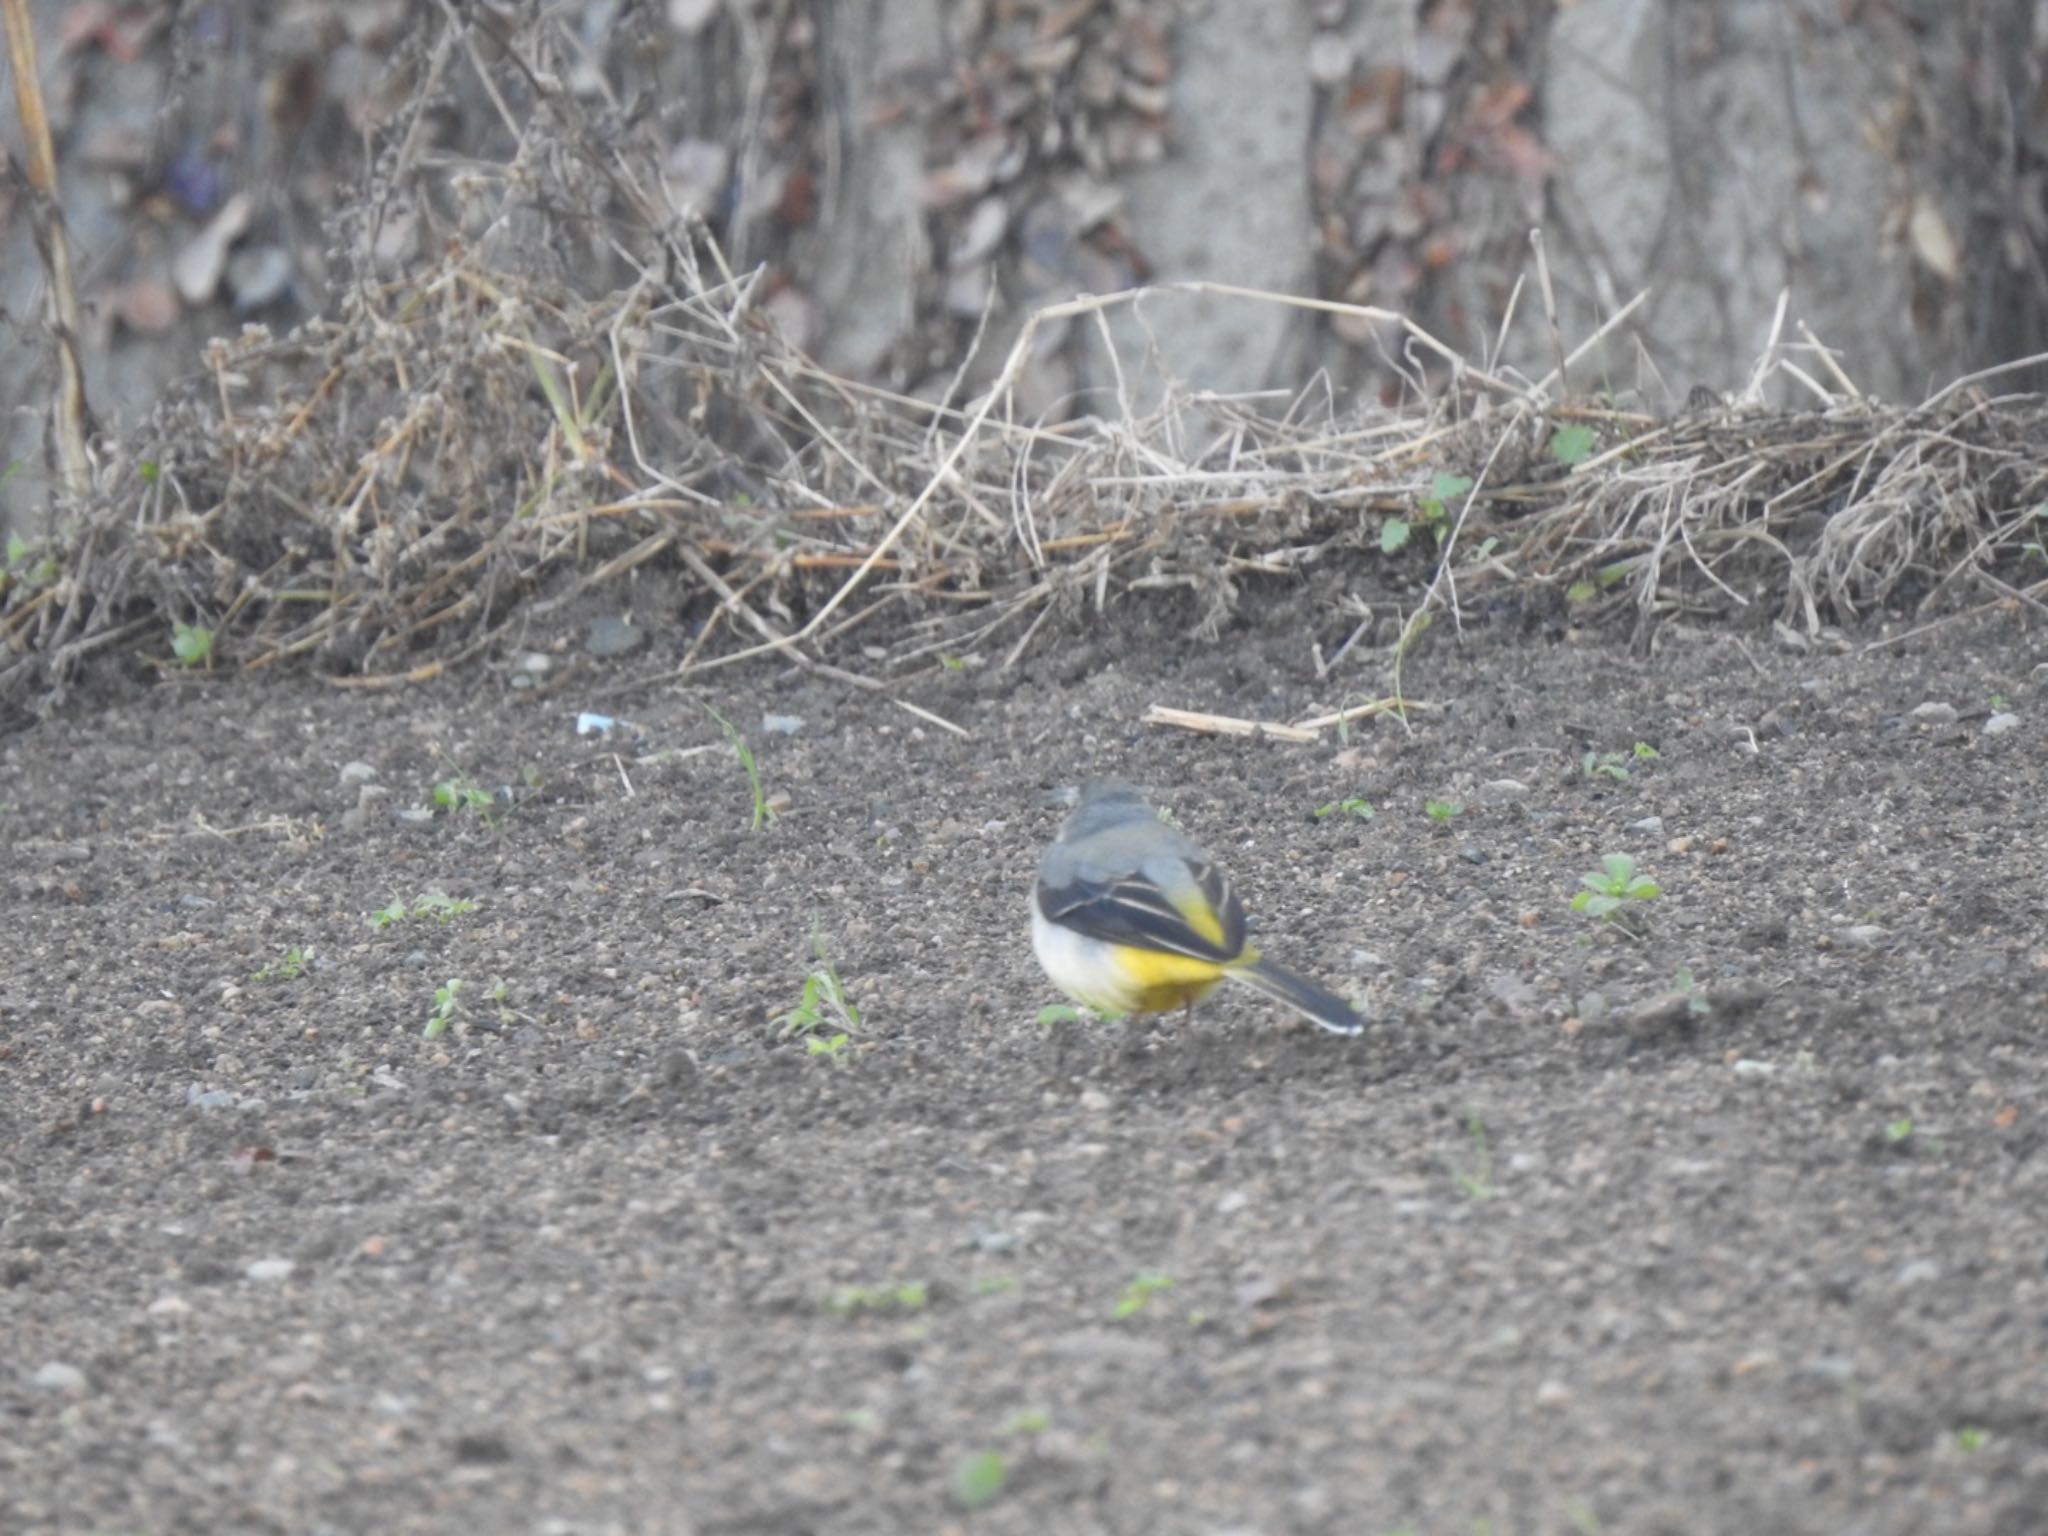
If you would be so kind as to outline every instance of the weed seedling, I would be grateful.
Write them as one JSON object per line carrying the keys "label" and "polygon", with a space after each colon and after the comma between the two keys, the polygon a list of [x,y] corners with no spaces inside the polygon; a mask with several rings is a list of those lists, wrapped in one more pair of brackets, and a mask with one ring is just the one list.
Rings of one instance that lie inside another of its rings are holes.
{"label": "weed seedling", "polygon": [[455,917],[476,911],[476,902],[466,898],[452,898],[442,891],[435,889],[422,893],[413,903],[411,915],[417,918],[432,917],[443,925]]}
{"label": "weed seedling", "polygon": [[735,726],[715,709],[705,704],[706,711],[722,729],[743,767],[751,792],[753,808],[750,831],[757,831],[776,814],[769,808],[755,759],[748,745]]}
{"label": "weed seedling", "polygon": [[1470,477],[1439,471],[1433,478],[1429,491],[1419,502],[1415,520],[1390,516],[1382,526],[1380,545],[1383,554],[1394,555],[1408,544],[1416,526],[1432,529],[1440,546],[1448,533],[1449,521],[1447,503],[1471,490],[1474,483]]}
{"label": "weed seedling", "polygon": [[1959,1450],[1972,1453],[1982,1450],[1988,1442],[1990,1437],[1987,1431],[1979,1427],[1967,1426],[1956,1430],[1955,1440]]}
{"label": "weed seedling", "polygon": [[422,1032],[424,1039],[436,1039],[445,1033],[453,1019],[462,982],[458,979],[451,979],[436,989],[434,1008]]}
{"label": "weed seedling", "polygon": [[821,936],[813,934],[813,946],[818,964],[805,978],[799,1003],[779,1019],[783,1034],[811,1037],[835,1025],[840,1045],[826,1044],[821,1050],[814,1039],[809,1047],[812,1054],[835,1054],[844,1047],[845,1037],[859,1027],[860,1012],[848,997],[841,981],[826,954]]}
{"label": "weed seedling", "polygon": [[843,1287],[835,1291],[827,1301],[827,1309],[836,1317],[850,1317],[865,1313],[917,1312],[929,1305],[929,1287],[924,1281],[908,1281],[892,1285]]}
{"label": "weed seedling", "polygon": [[279,980],[294,980],[301,976],[313,957],[313,950],[294,945],[288,950],[282,959],[266,966],[254,973],[253,979],[258,981]]}
{"label": "weed seedling", "polygon": [[1587,777],[1603,776],[1619,781],[1627,781],[1631,776],[1631,764],[1656,760],[1659,755],[1655,748],[1639,740],[1628,753],[1613,752],[1599,753],[1589,750],[1581,758],[1582,771]]}
{"label": "weed seedling", "polygon": [[1887,1142],[1895,1146],[1900,1145],[1908,1141],[1914,1135],[1914,1124],[1909,1116],[1901,1116],[1889,1122],[1885,1128],[1885,1137]]}
{"label": "weed seedling", "polygon": [[1468,1133],[1472,1148],[1472,1154],[1466,1165],[1452,1170],[1460,1189],[1475,1202],[1490,1199],[1495,1192],[1491,1181],[1493,1164],[1487,1129],[1483,1120],[1476,1113],[1468,1120]]}
{"label": "weed seedling", "polygon": [[1462,802],[1448,800],[1430,799],[1425,802],[1425,811],[1428,817],[1440,827],[1448,827],[1451,821],[1463,813],[1465,808]]}
{"label": "weed seedling", "polygon": [[1550,439],[1548,447],[1555,462],[1566,467],[1573,467],[1583,462],[1591,455],[1595,442],[1594,431],[1583,425],[1571,425],[1559,428]]}
{"label": "weed seedling", "polygon": [[955,1468],[952,1481],[953,1496],[961,1506],[971,1509],[981,1508],[991,1503],[1001,1494],[1007,1479],[1007,1465],[1001,1453],[991,1450],[983,1450],[966,1455]]}
{"label": "weed seedling", "polygon": [[1632,856],[1624,853],[1610,853],[1602,856],[1602,868],[1582,876],[1582,889],[1572,898],[1571,909],[1595,918],[1625,924],[1624,912],[1658,897],[1662,890],[1652,879],[1637,873]]}
{"label": "weed seedling", "polygon": [[1698,1017],[1710,1013],[1712,1006],[1705,989],[1697,983],[1689,967],[1681,967],[1676,973],[1674,990],[1686,999],[1686,1007],[1689,1014]]}
{"label": "weed seedling", "polygon": [[189,625],[181,621],[173,624],[172,651],[182,665],[188,669],[211,666],[214,636],[211,630],[203,626]]}
{"label": "weed seedling", "polygon": [[487,826],[493,825],[492,811],[493,801],[491,794],[466,776],[457,775],[441,780],[433,786],[431,794],[432,802],[437,808],[453,813],[465,811],[475,815]]}
{"label": "weed seedling", "polygon": [[846,1032],[840,1031],[829,1036],[811,1035],[806,1038],[806,1051],[810,1056],[826,1058],[836,1062],[842,1062],[850,1038]]}
{"label": "weed seedling", "polygon": [[372,928],[380,931],[403,921],[409,913],[403,899],[392,902],[385,908],[370,912],[367,920]]}
{"label": "weed seedling", "polygon": [[1363,820],[1370,820],[1376,815],[1375,809],[1369,801],[1359,797],[1352,797],[1337,801],[1318,807],[1313,813],[1316,819],[1320,820],[1339,814],[1354,816]]}
{"label": "weed seedling", "polygon": [[1049,1028],[1055,1025],[1079,1022],[1083,1018],[1082,1010],[1074,1006],[1065,1004],[1047,1005],[1036,1014],[1036,1022],[1042,1028]]}
{"label": "weed seedling", "polygon": [[1171,1288],[1175,1283],[1172,1277],[1159,1272],[1139,1271],[1122,1290],[1112,1310],[1112,1319],[1120,1321],[1129,1319],[1145,1309],[1154,1294]]}

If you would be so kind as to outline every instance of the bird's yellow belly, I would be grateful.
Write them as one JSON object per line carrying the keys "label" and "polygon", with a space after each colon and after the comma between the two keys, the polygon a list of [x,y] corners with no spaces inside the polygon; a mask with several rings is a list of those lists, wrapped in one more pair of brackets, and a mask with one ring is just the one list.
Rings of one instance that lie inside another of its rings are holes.
{"label": "bird's yellow belly", "polygon": [[1167,1011],[1198,1001],[1212,991],[1223,978],[1223,970],[1217,964],[1176,955],[1122,946],[1118,950],[1118,961],[1125,974],[1126,988],[1123,1012],[1140,1013]]}
{"label": "bird's yellow belly", "polygon": [[1125,945],[1115,945],[1053,925],[1033,907],[1033,945],[1048,976],[1062,991],[1087,1007],[1109,1015],[1168,1011],[1202,999],[1224,978],[1224,967],[1216,962]]}

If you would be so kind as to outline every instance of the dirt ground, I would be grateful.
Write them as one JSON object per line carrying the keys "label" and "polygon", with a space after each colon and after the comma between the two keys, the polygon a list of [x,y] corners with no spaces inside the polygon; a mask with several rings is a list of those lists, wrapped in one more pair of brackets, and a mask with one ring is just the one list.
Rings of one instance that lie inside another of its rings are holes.
{"label": "dirt ground", "polygon": [[[1403,682],[1436,709],[1308,746],[1200,738],[1137,723],[1152,701],[1286,721],[1378,691],[1372,677],[1314,683],[1304,606],[1263,601],[1211,648],[1164,602],[1100,639],[1049,626],[1020,664],[937,669],[906,696],[972,733],[961,739],[878,696],[798,673],[727,671],[709,693],[618,686],[662,667],[665,643],[612,663],[563,656],[542,689],[515,689],[506,664],[420,690],[346,694],[313,679],[156,681],[0,740],[0,897],[0,1531],[29,1532],[1318,1533],[2035,1534],[2048,1529],[2048,893],[2046,642],[2006,615],[1878,649],[1786,651],[1765,633],[1667,632],[1649,657],[1510,615],[1432,633]],[[1161,1023],[1047,1022],[1023,904],[1059,786],[1104,770],[1145,783],[1233,870],[1267,951],[1367,1005],[1377,1025],[1357,1041],[1295,1028],[1247,993]],[[1570,910],[1580,875],[1624,851],[1662,886],[1633,935]],[[780,1031],[817,968],[814,935],[859,1016],[837,1049]],[[703,704],[733,721],[785,811],[755,832],[747,778]],[[407,819],[459,775],[501,798]],[[584,707],[629,719],[607,742],[574,734]],[[447,1033],[423,1032],[454,979]]]}

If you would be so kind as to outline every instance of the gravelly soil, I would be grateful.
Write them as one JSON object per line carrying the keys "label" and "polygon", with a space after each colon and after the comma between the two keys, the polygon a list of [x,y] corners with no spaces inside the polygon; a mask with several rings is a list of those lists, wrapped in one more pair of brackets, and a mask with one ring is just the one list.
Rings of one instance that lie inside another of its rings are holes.
{"label": "gravelly soil", "polygon": [[[806,677],[732,676],[708,696],[647,691],[618,705],[644,739],[577,740],[572,720],[614,677],[588,668],[551,692],[513,692],[499,671],[398,695],[344,695],[316,682],[167,682],[0,742],[8,936],[0,967],[0,1531],[748,1532],[2037,1533],[2048,1528],[2048,935],[2044,935],[2046,646],[2008,617],[1877,652],[1791,654],[1723,632],[1670,638],[1649,658],[1516,625],[1433,638],[1404,681],[1441,709],[1313,747],[1195,738],[1135,723],[1149,701],[1283,720],[1347,702],[1311,680],[1299,612],[1273,604],[1195,660],[1170,626],[1041,642],[1017,669],[940,671],[909,696],[974,733],[962,741],[873,696]],[[1216,998],[1187,1024],[1046,1023],[1022,905],[1058,785],[1104,770],[1145,782],[1232,868],[1270,952],[1368,1004],[1378,1027],[1356,1042],[1292,1028],[1249,995]],[[1662,884],[1637,938],[1569,910],[1580,874],[1620,850]],[[777,1033],[814,965],[815,933],[860,1014],[837,1056]],[[522,795],[496,813],[395,819],[456,770]],[[701,701],[740,727],[787,812],[754,833],[745,779]],[[372,927],[366,914],[433,891],[475,908]],[[449,1034],[422,1039],[438,984],[461,979]],[[352,760],[389,792],[358,807]],[[1995,696],[2020,723],[1987,733]]]}

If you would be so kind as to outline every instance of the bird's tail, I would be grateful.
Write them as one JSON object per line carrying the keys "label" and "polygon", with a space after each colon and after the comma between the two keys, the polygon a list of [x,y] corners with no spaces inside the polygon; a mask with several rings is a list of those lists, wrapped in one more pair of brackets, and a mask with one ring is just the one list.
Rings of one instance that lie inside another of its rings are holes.
{"label": "bird's tail", "polygon": [[1362,1031],[1366,1021],[1348,1003],[1305,979],[1260,958],[1248,964],[1229,968],[1225,975],[1295,1010],[1323,1029],[1334,1033],[1356,1035]]}

